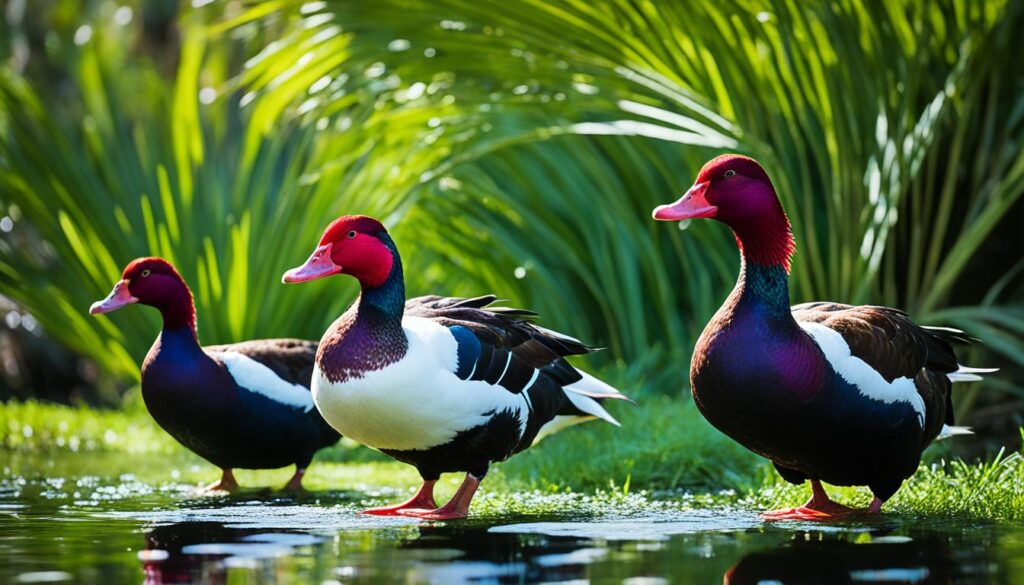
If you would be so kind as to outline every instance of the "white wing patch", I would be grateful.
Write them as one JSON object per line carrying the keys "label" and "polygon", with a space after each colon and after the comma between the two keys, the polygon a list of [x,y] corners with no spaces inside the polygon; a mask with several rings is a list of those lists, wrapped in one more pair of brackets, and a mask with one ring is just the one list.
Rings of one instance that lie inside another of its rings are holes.
{"label": "white wing patch", "polygon": [[300,408],[307,412],[314,408],[314,403],[310,390],[300,385],[289,383],[278,376],[270,368],[243,354],[232,351],[223,351],[214,354],[226,367],[238,385],[250,391],[263,395],[277,402],[291,407]]}
{"label": "white wing patch", "polygon": [[811,336],[823,352],[828,362],[843,379],[858,389],[860,395],[888,404],[899,402],[909,404],[916,412],[919,424],[923,429],[926,415],[925,404],[912,379],[903,376],[888,383],[881,374],[860,358],[852,355],[850,348],[841,334],[819,323],[798,322],[799,326]]}
{"label": "white wing patch", "polygon": [[406,316],[402,323],[409,345],[406,355],[398,361],[383,368],[340,383],[332,383],[317,368],[314,372],[312,390],[317,407],[329,424],[348,438],[377,449],[420,450],[448,443],[460,432],[486,424],[497,413],[508,411],[515,415],[520,425],[520,436],[524,432],[529,414],[527,398],[483,381],[459,379],[454,373],[457,368],[457,342],[448,328],[425,318]]}

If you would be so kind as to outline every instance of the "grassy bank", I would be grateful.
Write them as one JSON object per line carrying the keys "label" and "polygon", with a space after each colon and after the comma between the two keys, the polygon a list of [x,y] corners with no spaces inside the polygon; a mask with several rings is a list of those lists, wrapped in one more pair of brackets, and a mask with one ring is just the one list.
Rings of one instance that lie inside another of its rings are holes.
{"label": "grassy bank", "polygon": [[[759,509],[800,504],[809,495],[809,487],[786,484],[761,460],[712,429],[690,403],[657,396],[634,407],[624,405],[615,411],[624,426],[589,423],[544,440],[540,445],[492,469],[478,511],[518,511],[579,506],[585,500],[588,508],[623,505],[630,509],[671,506],[741,505]],[[113,478],[127,473],[153,483],[197,484],[215,480],[216,470],[175,443],[141,410],[101,411],[36,403],[0,404],[0,445],[10,474],[46,455],[54,462],[45,473],[63,477],[89,473],[86,469],[76,470],[75,459],[89,460],[82,465],[95,468],[97,456]],[[888,510],[902,513],[1024,520],[1024,458],[1021,453],[1002,453],[989,461],[977,463],[931,458],[889,503]],[[345,441],[320,453],[308,476],[307,487],[312,490],[353,490],[367,493],[369,497],[394,497],[418,483],[414,469],[394,462],[373,451]],[[248,486],[283,485],[292,470],[239,471],[239,481]],[[836,498],[851,504],[866,505],[871,495],[863,488],[833,488]],[[439,496],[454,492],[461,478],[451,475],[440,484]],[[89,457],[77,457],[75,453],[92,453]]]}

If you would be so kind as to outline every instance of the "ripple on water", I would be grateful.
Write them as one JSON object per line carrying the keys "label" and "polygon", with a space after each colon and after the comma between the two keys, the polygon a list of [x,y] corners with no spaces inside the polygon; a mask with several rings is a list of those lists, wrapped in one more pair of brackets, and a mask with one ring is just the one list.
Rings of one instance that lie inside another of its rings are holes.
{"label": "ripple on water", "polygon": [[703,510],[675,513],[663,513],[656,516],[647,516],[625,519],[614,519],[583,522],[543,522],[521,523],[490,527],[490,533],[539,534],[549,536],[625,541],[631,540],[662,541],[673,535],[745,530],[764,526],[763,522],[756,514],[749,512],[725,512],[721,510]]}
{"label": "ripple on water", "polygon": [[[420,520],[409,518],[376,516],[359,514],[356,508],[345,506],[322,507],[298,505],[257,505],[253,504],[203,508],[190,508],[149,511],[110,511],[97,514],[96,516],[138,520],[155,524],[172,524],[184,522],[215,522],[230,528],[243,528],[277,530],[308,530],[314,526],[317,532],[395,527],[419,524]],[[256,535],[269,538],[293,538],[298,535]]]}

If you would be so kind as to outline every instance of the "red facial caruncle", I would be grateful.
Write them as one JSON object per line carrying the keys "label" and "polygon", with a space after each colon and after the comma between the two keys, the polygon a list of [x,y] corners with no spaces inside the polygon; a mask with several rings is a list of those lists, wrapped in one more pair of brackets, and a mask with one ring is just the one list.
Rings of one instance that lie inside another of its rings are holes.
{"label": "red facial caruncle", "polygon": [[341,216],[326,228],[317,246],[307,261],[301,266],[288,270],[281,279],[286,283],[306,282],[334,274],[346,274],[357,278],[364,287],[374,288],[382,285],[387,279],[391,271],[394,260],[392,252],[380,239],[378,235],[387,231],[378,220],[364,216]]}

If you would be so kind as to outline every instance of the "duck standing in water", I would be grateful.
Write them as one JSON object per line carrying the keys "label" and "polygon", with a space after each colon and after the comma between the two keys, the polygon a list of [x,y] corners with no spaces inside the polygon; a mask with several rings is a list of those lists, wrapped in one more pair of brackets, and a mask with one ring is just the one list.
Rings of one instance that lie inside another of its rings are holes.
{"label": "duck standing in water", "polygon": [[[810,479],[814,496],[802,507],[764,513],[766,519],[828,520],[856,512],[875,513],[917,469],[923,450],[940,435],[970,432],[952,425],[951,383],[980,379],[978,374],[995,371],[962,367],[951,345],[969,341],[963,332],[947,328],[918,326],[899,310],[877,306],[851,306],[826,301],[789,306],[788,276],[795,245],[789,221],[766,173],[755,160],[739,155],[722,155],[705,164],[692,187],[675,203],[658,206],[653,219],[669,221],[711,217],[731,227],[742,252],[742,268],[735,288],[705,328],[696,345],[690,368],[691,390],[699,410],[718,429],[751,450],[771,460],[783,478],[798,485]],[[867,510],[854,510],[830,500],[821,482],[837,485],[867,485],[875,496]]]}
{"label": "duck standing in water", "polygon": [[222,479],[207,489],[232,491],[238,488],[232,468],[267,469],[296,465],[296,472],[285,487],[290,490],[301,489],[302,478],[316,451],[336,443],[341,436],[325,422],[315,408],[309,389],[317,346],[315,342],[296,339],[264,339],[226,345],[200,347],[197,336],[195,310],[191,290],[170,263],[158,257],[140,258],[129,263],[108,297],[91,305],[91,315],[107,313],[137,302],[160,310],[164,326],[141,367],[141,390],[146,407],[158,424],[181,444],[222,469]]}
{"label": "duck standing in water", "polygon": [[[332,426],[352,439],[417,468],[424,482],[414,498],[397,505],[364,510],[370,514],[412,516],[434,521],[466,517],[472,499],[489,466],[529,447],[539,436],[567,424],[596,417],[618,425],[599,403],[602,398],[625,399],[616,389],[572,367],[564,358],[594,351],[577,340],[527,322],[532,312],[492,306],[493,296],[468,299],[427,296],[406,300],[402,264],[396,245],[380,221],[364,216],[342,216],[329,225],[307,263],[284,274],[284,283],[303,282],[341,273],[357,278],[362,288],[358,300],[326,330],[318,350],[312,390],[317,407]],[[446,472],[466,472],[464,483],[448,503],[438,508],[433,497],[434,483]]]}

